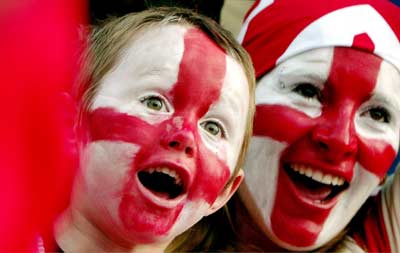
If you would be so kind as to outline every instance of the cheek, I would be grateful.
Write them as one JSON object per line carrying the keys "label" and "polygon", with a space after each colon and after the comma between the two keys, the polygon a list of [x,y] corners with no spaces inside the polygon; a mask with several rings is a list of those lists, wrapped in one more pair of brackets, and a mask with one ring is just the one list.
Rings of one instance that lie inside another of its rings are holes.
{"label": "cheek", "polygon": [[264,136],[272,138],[275,140],[288,143],[291,143],[303,135],[305,135],[307,131],[309,131],[313,124],[313,119],[308,117],[307,115],[301,112],[282,105],[257,105],[255,117],[254,122],[254,136]]}
{"label": "cheek", "polygon": [[[189,195],[189,199],[194,200],[204,199],[207,203],[212,204],[215,200],[226,184],[229,179],[231,175],[231,171],[226,161],[219,158],[218,154],[214,152],[205,146],[204,142],[198,138],[198,155],[196,158],[196,173],[194,182],[192,188],[191,194]],[[225,150],[224,152],[226,157]]]}
{"label": "cheek", "polygon": [[386,174],[393,162],[396,156],[396,152],[390,144],[381,140],[372,140],[363,138],[359,138],[359,145],[358,160],[363,167],[368,171],[374,174],[379,178],[382,179]]}
{"label": "cheek", "polygon": [[213,140],[208,135],[204,130],[200,129],[199,132],[200,132],[197,142],[199,147],[203,147],[203,150],[208,149],[209,152],[204,151],[205,154],[211,154],[216,156],[218,160],[223,161],[228,164],[231,169],[231,173],[233,170],[232,159],[230,159],[233,155],[237,156],[236,151],[231,151],[233,150],[230,145],[226,142],[222,142],[222,141],[217,143]]}
{"label": "cheek", "polygon": [[268,137],[262,137],[254,136],[252,138],[245,164],[245,181],[248,188],[259,209],[261,210],[267,225],[269,222],[269,218],[272,208],[273,201],[276,191],[277,177],[278,179],[279,163],[281,154],[287,147],[287,145],[283,143],[275,141]]}
{"label": "cheek", "polygon": [[149,140],[156,139],[153,137],[159,135],[158,130],[156,127],[148,123],[137,117],[131,116],[127,114],[118,112],[111,108],[99,108],[90,113],[88,123],[90,138],[93,141],[105,140],[114,141],[120,141],[124,142],[135,143],[141,146],[145,145]]}
{"label": "cheek", "polygon": [[87,145],[83,154],[83,160],[82,168],[84,168],[85,183],[88,188],[92,189],[92,192],[98,195],[106,195],[111,194],[113,195],[119,192],[122,188],[126,179],[126,176],[130,169],[132,161],[139,149],[139,146],[128,143],[120,143],[112,141],[95,141],[97,142],[92,142]]}

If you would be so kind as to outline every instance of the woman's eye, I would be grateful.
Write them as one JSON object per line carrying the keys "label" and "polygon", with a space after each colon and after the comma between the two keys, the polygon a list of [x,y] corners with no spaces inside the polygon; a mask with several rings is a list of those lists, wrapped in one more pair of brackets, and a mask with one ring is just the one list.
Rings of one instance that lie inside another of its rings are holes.
{"label": "woman's eye", "polygon": [[390,115],[386,109],[381,107],[375,107],[377,108],[372,108],[367,111],[363,113],[363,116],[368,116],[374,120],[375,121],[382,123],[389,123],[390,121]]}
{"label": "woman's eye", "polygon": [[309,83],[299,83],[293,90],[293,91],[304,97],[308,99],[316,99],[320,101],[321,101],[321,93],[320,89],[313,85]]}
{"label": "woman's eye", "polygon": [[212,121],[209,121],[201,123],[201,125],[206,131],[212,135],[220,137],[223,137],[224,135],[223,128],[217,123]]}
{"label": "woman's eye", "polygon": [[141,104],[142,103],[147,107],[153,110],[159,111],[166,110],[165,107],[163,100],[161,98],[154,96],[149,96],[151,97],[147,97],[141,100]]}

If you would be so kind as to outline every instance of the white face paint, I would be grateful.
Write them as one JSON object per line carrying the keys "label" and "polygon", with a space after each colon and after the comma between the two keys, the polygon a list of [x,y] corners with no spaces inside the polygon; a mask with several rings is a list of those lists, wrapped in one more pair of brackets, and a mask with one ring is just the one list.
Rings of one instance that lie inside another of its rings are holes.
{"label": "white face paint", "polygon": [[199,30],[179,25],[166,25],[143,30],[136,35],[114,68],[102,79],[88,116],[90,141],[83,151],[82,172],[76,185],[74,206],[111,238],[134,244],[169,241],[187,229],[204,216],[214,211],[214,203],[222,195],[224,187],[234,171],[243,140],[249,104],[249,91],[246,77],[241,66],[218,47]]}
{"label": "white face paint", "polygon": [[306,52],[284,61],[259,81],[256,91],[256,101],[257,109],[254,127],[254,134],[245,166],[246,172],[246,184],[255,202],[246,205],[256,205],[264,222],[260,226],[271,239],[280,246],[292,250],[308,250],[317,248],[332,239],[345,227],[377,185],[395,158],[399,142],[400,116],[400,98],[395,94],[400,94],[400,74],[393,66],[373,55],[348,48],[323,48]]}

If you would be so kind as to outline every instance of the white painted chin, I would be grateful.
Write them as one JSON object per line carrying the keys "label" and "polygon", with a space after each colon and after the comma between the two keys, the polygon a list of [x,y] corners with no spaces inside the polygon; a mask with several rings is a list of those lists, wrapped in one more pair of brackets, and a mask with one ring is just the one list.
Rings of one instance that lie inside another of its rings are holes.
{"label": "white painted chin", "polygon": [[167,235],[162,238],[158,238],[161,240],[172,240],[176,237],[184,232],[190,228],[203,218],[206,213],[208,213],[210,206],[206,201],[202,200],[195,201],[187,201],[184,207],[180,213],[175,223],[170,230]]}

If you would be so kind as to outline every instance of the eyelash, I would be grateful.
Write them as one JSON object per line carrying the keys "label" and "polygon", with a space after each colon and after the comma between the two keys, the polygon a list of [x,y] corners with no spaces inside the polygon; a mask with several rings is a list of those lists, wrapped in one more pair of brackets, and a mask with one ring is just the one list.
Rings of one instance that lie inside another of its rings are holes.
{"label": "eyelash", "polygon": [[[391,116],[387,109],[383,107],[379,106],[375,106],[377,107],[371,107],[369,108],[360,115],[363,116],[368,116],[373,120],[381,123],[385,123],[387,124],[391,122]],[[377,119],[373,118],[377,116],[376,114],[370,114],[372,113],[380,113],[380,115],[378,115],[379,118]],[[380,120],[383,119],[383,121]],[[368,114],[370,115],[367,115]]]}
{"label": "eyelash", "polygon": [[[164,111],[169,112],[169,109],[165,100],[163,97],[155,95],[149,95],[140,99],[140,102],[145,105],[145,106],[151,110],[158,111],[162,111],[163,107],[166,110]],[[219,134],[220,134],[220,138],[226,138],[227,134],[226,135],[226,131],[222,124],[217,121],[213,120],[208,120],[201,123],[200,124],[205,131],[214,136],[216,136]],[[219,132],[215,135],[213,134],[205,128],[205,125],[211,123],[215,124],[218,128]],[[155,99],[161,103],[161,106],[159,110],[156,109],[151,107],[148,103],[147,105],[146,102],[151,102],[150,99]]]}
{"label": "eyelash", "polygon": [[[322,101],[322,97],[321,90],[316,86],[310,83],[299,83],[295,85],[295,86],[292,90],[292,91],[305,98],[310,100],[315,99],[316,99],[321,102]],[[307,92],[311,92],[314,94],[309,93],[308,95]]]}
{"label": "eyelash", "polygon": [[[212,120],[208,120],[206,121],[205,121],[201,123],[200,124],[201,127],[210,134],[213,135],[213,134],[208,131],[207,130],[205,127],[206,124],[209,123],[213,123],[218,126],[218,128],[220,131],[220,136],[221,134],[220,138],[226,138],[227,134],[226,136],[226,131],[224,127],[223,128],[222,124],[217,121]],[[213,136],[218,136],[216,135],[215,135]]]}
{"label": "eyelash", "polygon": [[[320,103],[322,101],[322,97],[321,90],[316,86],[310,83],[297,83],[299,84],[295,84],[295,86],[292,90],[292,91],[305,98],[311,100],[316,98]],[[373,120],[382,123],[390,123],[391,119],[391,116],[389,112],[386,108],[379,106],[374,106],[376,107],[371,107],[361,114],[361,116],[368,116]],[[305,88],[309,89],[307,90],[303,89]],[[307,94],[307,92],[311,92],[310,91],[312,92]],[[376,114],[378,113],[379,115]]]}
{"label": "eyelash", "polygon": [[[158,111],[162,111],[169,112],[170,110],[166,103],[164,98],[160,96],[154,95],[149,95],[140,99],[140,102],[145,105],[145,106],[151,110]],[[158,102],[159,100],[161,104],[161,108],[158,110],[149,106],[150,105],[145,103],[147,102],[145,101],[150,102],[150,99],[157,99]],[[166,110],[161,110],[164,108]]]}

